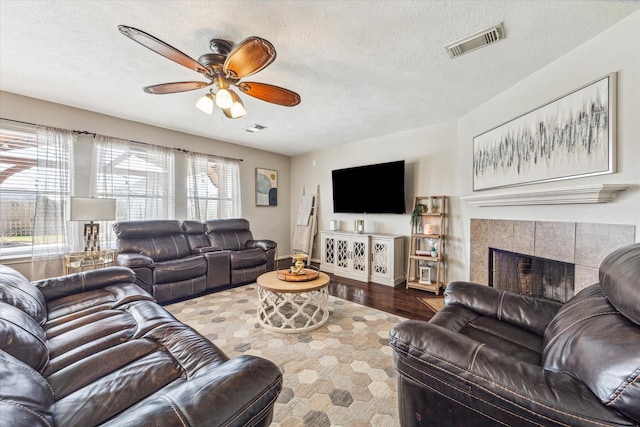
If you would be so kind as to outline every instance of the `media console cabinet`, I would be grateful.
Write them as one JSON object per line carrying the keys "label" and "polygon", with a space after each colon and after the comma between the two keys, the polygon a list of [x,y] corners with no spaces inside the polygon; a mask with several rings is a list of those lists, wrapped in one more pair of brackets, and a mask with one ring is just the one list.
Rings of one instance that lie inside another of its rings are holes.
{"label": "media console cabinet", "polygon": [[337,231],[321,231],[321,270],[339,276],[365,282],[372,282],[390,286],[396,286],[404,282],[404,236],[400,235],[381,234],[373,233],[359,234],[351,232]]}

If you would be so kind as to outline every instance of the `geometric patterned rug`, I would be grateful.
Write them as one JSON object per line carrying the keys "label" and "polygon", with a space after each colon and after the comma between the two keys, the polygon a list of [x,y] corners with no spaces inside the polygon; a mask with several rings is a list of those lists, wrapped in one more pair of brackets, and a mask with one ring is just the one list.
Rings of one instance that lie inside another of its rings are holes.
{"label": "geometric patterned rug", "polygon": [[277,364],[283,373],[283,389],[275,405],[272,427],[321,427],[340,426],[363,427],[394,427],[399,425],[397,411],[397,373],[392,361],[392,351],[388,343],[389,330],[404,319],[400,317],[329,295],[329,321],[321,327],[305,333],[281,333],[268,331],[260,327],[256,320],[258,299],[257,285],[252,284],[164,306],[177,318],[192,327],[213,342],[230,357],[246,354],[261,356]]}

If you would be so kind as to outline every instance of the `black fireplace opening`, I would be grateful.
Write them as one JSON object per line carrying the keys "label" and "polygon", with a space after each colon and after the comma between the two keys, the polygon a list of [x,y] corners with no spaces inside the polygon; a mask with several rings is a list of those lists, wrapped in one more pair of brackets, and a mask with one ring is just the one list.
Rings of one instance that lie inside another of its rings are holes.
{"label": "black fireplace opening", "polygon": [[564,303],[574,295],[575,269],[574,264],[497,249],[489,248],[489,286],[499,289],[523,295],[548,299]]}

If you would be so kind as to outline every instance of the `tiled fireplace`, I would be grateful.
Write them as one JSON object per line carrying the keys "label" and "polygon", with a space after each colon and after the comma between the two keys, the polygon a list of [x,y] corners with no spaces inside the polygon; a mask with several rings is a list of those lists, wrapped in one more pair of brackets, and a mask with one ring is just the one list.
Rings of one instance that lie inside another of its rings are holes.
{"label": "tiled fireplace", "polygon": [[[618,247],[633,243],[635,239],[635,226],[631,225],[564,222],[531,221],[482,219],[471,219],[471,265],[470,278],[472,282],[490,285],[490,253],[492,249],[506,251],[519,255],[522,259],[520,265],[521,273],[528,275],[524,283],[511,290],[519,293],[533,294],[530,281],[534,278],[529,270],[528,261],[538,263],[533,257],[562,262],[570,265],[573,272],[564,275],[573,275],[573,290],[567,288],[568,277],[562,277],[561,273],[554,272],[560,283],[556,285],[560,289],[550,290],[547,285],[547,298],[551,295],[553,300],[565,291],[567,297],[598,281],[598,267],[605,256]],[[542,289],[535,292],[545,292],[543,282]]]}

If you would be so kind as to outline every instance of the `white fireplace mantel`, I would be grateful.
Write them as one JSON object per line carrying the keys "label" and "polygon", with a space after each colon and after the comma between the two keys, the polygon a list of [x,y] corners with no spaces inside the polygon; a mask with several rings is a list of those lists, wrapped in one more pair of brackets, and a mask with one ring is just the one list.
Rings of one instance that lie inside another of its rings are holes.
{"label": "white fireplace mantel", "polygon": [[618,192],[628,189],[630,185],[608,184],[594,184],[569,187],[545,189],[539,190],[526,190],[515,192],[506,192],[467,196],[460,197],[460,199],[465,201],[474,206],[484,207],[495,206],[514,206],[537,205],[576,204],[601,203],[606,203],[612,201]]}

